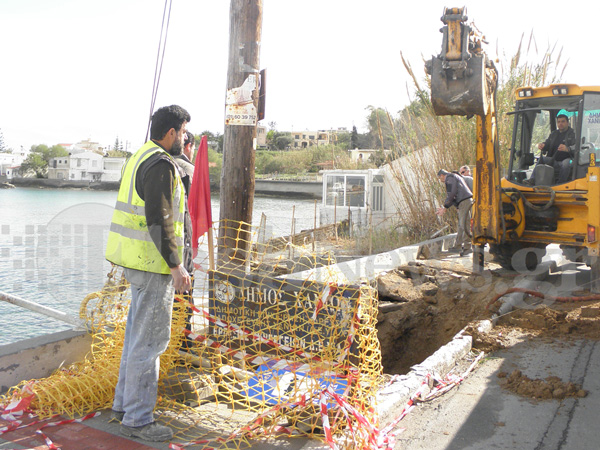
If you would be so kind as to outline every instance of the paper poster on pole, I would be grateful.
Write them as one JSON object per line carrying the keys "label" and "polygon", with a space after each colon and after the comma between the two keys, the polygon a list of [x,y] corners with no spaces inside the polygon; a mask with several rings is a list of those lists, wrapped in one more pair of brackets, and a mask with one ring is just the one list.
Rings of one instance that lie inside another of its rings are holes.
{"label": "paper poster on pole", "polygon": [[257,89],[257,78],[255,74],[250,74],[239,88],[232,88],[227,91],[226,102],[226,112],[225,125],[240,125],[255,126],[257,123],[257,110],[254,104],[253,94]]}

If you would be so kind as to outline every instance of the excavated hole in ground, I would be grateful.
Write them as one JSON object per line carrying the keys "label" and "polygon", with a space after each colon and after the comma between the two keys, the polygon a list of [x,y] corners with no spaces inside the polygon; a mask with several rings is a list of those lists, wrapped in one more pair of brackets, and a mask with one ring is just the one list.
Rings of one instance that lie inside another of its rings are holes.
{"label": "excavated hole in ground", "polygon": [[[458,263],[434,260],[412,262],[382,275],[377,280],[380,306],[377,329],[381,346],[383,367],[386,374],[407,374],[413,365],[420,363],[449,341],[462,329],[473,337],[473,348],[487,353],[510,345],[521,338],[559,339],[565,341],[580,339],[600,340],[600,302],[596,301],[542,304],[526,309],[516,310],[501,318],[489,333],[478,333],[476,325],[479,321],[489,319],[500,305],[500,301],[486,309],[491,300],[497,295],[514,286],[516,279],[514,274],[500,273],[499,267],[491,263],[483,275],[473,275],[470,269]],[[533,297],[529,301],[533,304],[539,303],[539,299]]]}
{"label": "excavated hole in ground", "polygon": [[377,329],[382,351],[382,361],[385,374],[407,374],[412,366],[421,362],[451,340],[461,330],[471,323],[491,317],[491,312],[486,310],[487,303],[498,292],[503,292],[509,287],[506,279],[487,271],[483,276],[472,274],[470,269],[456,263],[429,260],[420,262],[413,262],[380,276],[377,281],[380,307]]}

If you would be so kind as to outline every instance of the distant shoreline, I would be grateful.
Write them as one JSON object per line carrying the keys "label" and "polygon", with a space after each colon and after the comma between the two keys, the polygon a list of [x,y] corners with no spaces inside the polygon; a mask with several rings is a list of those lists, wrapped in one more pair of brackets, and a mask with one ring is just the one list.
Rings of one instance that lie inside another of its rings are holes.
{"label": "distant shoreline", "polygon": [[[322,199],[322,182],[316,182],[292,181],[272,180],[255,180],[255,194],[260,195],[280,197],[307,198]],[[6,177],[0,177],[0,182],[4,181],[8,182],[16,187],[31,187],[57,189],[79,189],[109,191],[119,191],[120,182],[97,182],[53,179],[39,178],[13,178],[9,180],[3,179]],[[211,191],[215,192],[219,192],[219,186],[215,184],[211,184]]]}
{"label": "distant shoreline", "polygon": [[34,178],[11,178],[8,182],[16,187],[27,187],[50,188],[73,189],[85,189],[111,191],[118,191],[120,182],[101,182],[81,181],[56,179]]}

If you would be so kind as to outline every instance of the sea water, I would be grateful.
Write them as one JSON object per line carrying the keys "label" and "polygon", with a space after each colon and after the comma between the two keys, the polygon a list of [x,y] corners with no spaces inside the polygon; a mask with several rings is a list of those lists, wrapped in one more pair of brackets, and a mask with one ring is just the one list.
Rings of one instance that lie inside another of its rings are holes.
{"label": "sea water", "polygon": [[[78,317],[81,302],[87,294],[97,291],[104,285],[111,266],[104,258],[105,246],[117,192],[64,189],[17,188],[0,190],[0,291],[5,292]],[[269,235],[278,236],[290,234],[294,215],[295,231],[314,227],[315,200],[256,197],[253,209],[253,225],[259,225],[263,212],[266,216]],[[71,326],[38,313],[0,301],[0,345],[72,328]],[[213,194],[212,205],[213,222],[219,220],[219,198]]]}

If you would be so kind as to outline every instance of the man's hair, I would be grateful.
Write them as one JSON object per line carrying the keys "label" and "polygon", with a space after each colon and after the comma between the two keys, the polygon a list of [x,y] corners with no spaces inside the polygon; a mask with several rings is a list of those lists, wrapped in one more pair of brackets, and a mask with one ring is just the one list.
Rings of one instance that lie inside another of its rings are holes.
{"label": "man's hair", "polygon": [[195,139],[194,134],[189,131],[186,131],[187,138],[186,136],[185,142],[186,144],[191,143],[192,147],[193,147],[195,143]]}
{"label": "man's hair", "polygon": [[568,118],[567,115],[563,114],[558,114],[556,117],[557,119],[562,117],[566,119],[568,122]]}
{"label": "man's hair", "polygon": [[470,172],[470,167],[467,165],[465,165],[461,167],[460,166],[459,173],[463,171],[464,170],[469,170]]}
{"label": "man's hair", "polygon": [[448,175],[449,173],[449,172],[443,169],[440,169],[437,174],[438,177],[444,175]]}
{"label": "man's hair", "polygon": [[179,131],[185,122],[189,122],[191,118],[190,114],[184,109],[177,105],[173,105],[160,108],[153,114],[152,118],[150,134],[151,139],[159,140],[163,139],[168,131],[173,128],[177,131]]}

